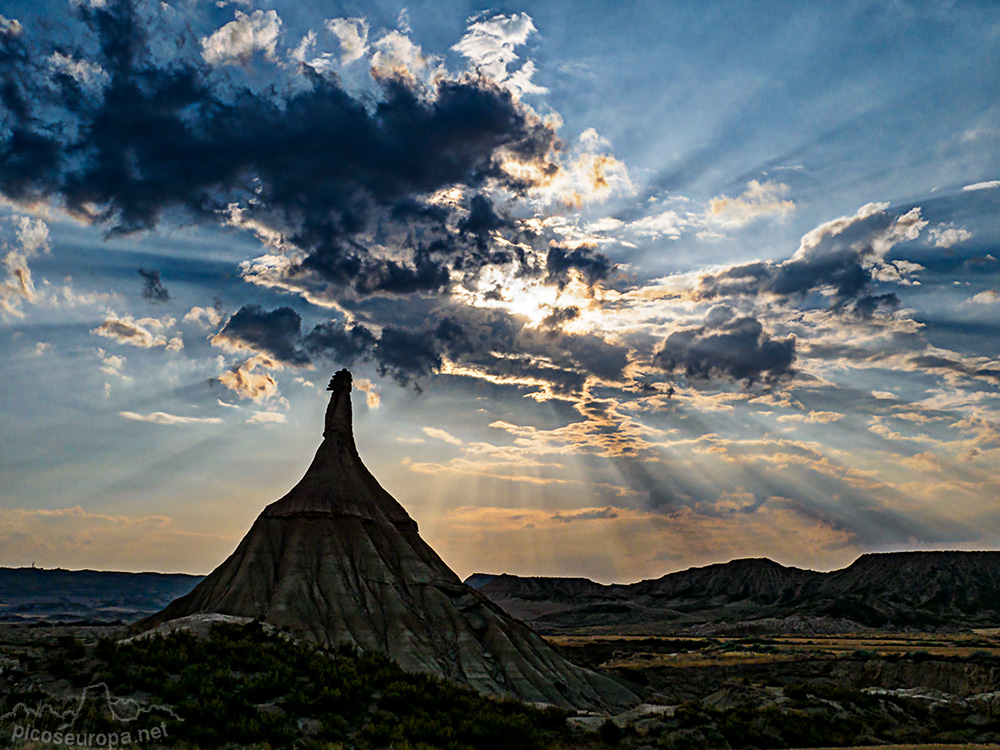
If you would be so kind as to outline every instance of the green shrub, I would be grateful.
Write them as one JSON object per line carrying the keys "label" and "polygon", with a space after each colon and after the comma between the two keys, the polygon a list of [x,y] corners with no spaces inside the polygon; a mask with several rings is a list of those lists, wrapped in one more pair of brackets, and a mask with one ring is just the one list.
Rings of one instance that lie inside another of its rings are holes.
{"label": "green shrub", "polygon": [[[381,747],[462,750],[543,749],[563,745],[570,737],[563,710],[536,709],[513,700],[493,700],[456,685],[425,675],[406,673],[385,656],[370,652],[362,654],[352,647],[319,648],[267,632],[260,623],[215,626],[204,639],[181,632],[119,644],[105,639],[91,648],[90,683],[98,676],[120,696],[141,693],[144,703],[170,705],[181,719],[166,721],[172,749],[252,748],[326,750],[340,746],[364,749]],[[314,735],[306,737],[298,725],[299,719],[314,719]],[[68,640],[60,649],[77,649]]]}
{"label": "green shrub", "polygon": [[622,739],[623,731],[619,726],[608,718],[599,728],[598,734],[603,743],[611,745],[618,745]]}

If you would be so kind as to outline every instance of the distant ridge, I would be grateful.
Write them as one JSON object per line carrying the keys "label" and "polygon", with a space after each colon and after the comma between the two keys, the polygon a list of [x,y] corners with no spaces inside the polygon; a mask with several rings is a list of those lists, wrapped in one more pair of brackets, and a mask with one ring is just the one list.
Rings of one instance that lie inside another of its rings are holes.
{"label": "distant ridge", "polygon": [[0,568],[0,622],[33,624],[67,622],[124,623],[152,614],[177,597],[189,592],[204,577],[194,575],[147,572],[137,573],[108,571],[23,568]]}
{"label": "distant ridge", "polygon": [[663,633],[843,632],[849,629],[951,629],[1000,626],[1000,552],[933,551],[923,552],[867,553],[844,569],[825,573],[785,566],[765,558],[749,558],[690,569],[631,584],[604,585],[582,578],[534,577],[475,574],[485,582],[478,590],[514,615],[544,633],[605,632],[648,634]]}
{"label": "distant ridge", "polygon": [[487,574],[474,574],[465,579],[465,584],[473,588],[478,590],[484,585],[490,582],[495,576]]}

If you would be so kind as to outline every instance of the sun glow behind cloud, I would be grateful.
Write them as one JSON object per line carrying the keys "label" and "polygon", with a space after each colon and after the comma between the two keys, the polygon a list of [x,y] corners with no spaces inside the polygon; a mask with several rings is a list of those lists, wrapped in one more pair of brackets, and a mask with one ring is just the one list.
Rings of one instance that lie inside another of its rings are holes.
{"label": "sun glow behind cloud", "polygon": [[[523,319],[528,327],[536,328],[548,320],[550,325],[562,331],[573,334],[586,332],[599,322],[585,320],[585,312],[592,307],[594,300],[592,289],[573,272],[567,284],[561,287],[536,279],[515,276],[502,269],[490,269],[478,278],[472,290],[461,288],[456,290],[455,297],[462,302],[471,306],[503,310],[516,318]],[[573,309],[575,313],[571,319],[559,319],[558,310]]]}

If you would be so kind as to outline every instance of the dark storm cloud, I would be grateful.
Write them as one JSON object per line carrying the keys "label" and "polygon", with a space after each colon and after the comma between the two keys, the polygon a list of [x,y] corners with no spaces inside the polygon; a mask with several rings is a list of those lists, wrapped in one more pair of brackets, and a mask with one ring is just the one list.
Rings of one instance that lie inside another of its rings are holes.
{"label": "dark storm cloud", "polygon": [[679,373],[696,380],[723,377],[752,384],[759,381],[771,383],[791,374],[795,357],[796,341],[794,337],[775,339],[765,332],[761,323],[753,317],[735,317],[731,310],[721,306],[710,311],[705,326],[672,332],[654,355],[653,363],[669,373]]}
{"label": "dark storm cloud", "polygon": [[[629,352],[627,347],[609,344],[595,334],[572,335],[550,329],[531,329],[524,326],[525,321],[502,310],[467,307],[457,304],[442,304],[420,323],[406,325],[402,320],[384,326],[378,334],[365,325],[332,321],[318,325],[300,339],[297,331],[290,326],[285,331],[294,350],[308,353],[310,360],[322,360],[347,364],[368,362],[403,384],[417,384],[422,379],[441,370],[446,359],[460,366],[470,367],[489,376],[547,383],[557,394],[579,393],[590,374],[613,382],[622,379]],[[276,356],[276,345],[265,349]]]}
{"label": "dark storm cloud", "polygon": [[378,363],[380,374],[389,374],[400,382],[405,383],[427,376],[439,370],[442,364],[433,335],[427,331],[417,331],[391,326],[384,328],[375,348],[375,357]]}
{"label": "dark storm cloud", "polygon": [[581,335],[577,336],[564,336],[564,342],[565,350],[582,369],[610,381],[620,381],[624,375],[624,370],[628,363],[628,355],[629,351],[627,347],[608,343],[598,336],[594,335]]}
{"label": "dark storm cloud", "polygon": [[858,298],[846,307],[856,316],[867,319],[873,317],[875,313],[881,311],[893,313],[901,307],[901,302],[898,296],[894,293],[887,293],[879,295],[865,295]]}
{"label": "dark storm cloud", "polygon": [[[115,233],[148,231],[165,221],[224,222],[258,232],[302,251],[297,261],[265,278],[246,269],[247,278],[288,290],[306,290],[345,302],[376,295],[446,295],[455,279],[475,277],[486,265],[540,275],[560,287],[576,276],[591,284],[608,277],[614,264],[593,247],[547,246],[544,265],[532,268],[524,249],[543,242],[487,196],[497,184],[513,194],[528,188],[501,169],[503,158],[534,164],[543,175],[556,168],[546,160],[556,144],[553,131],[503,89],[481,76],[441,77],[429,85],[390,76],[377,77],[375,95],[353,96],[335,78],[302,66],[292,85],[259,91],[241,86],[240,78],[206,65],[193,31],[183,33],[170,60],[151,49],[148,12],[158,12],[131,0],[120,0],[103,7],[75,6],[73,22],[92,49],[46,41],[43,27],[1,42],[0,105],[7,128],[0,131],[0,192],[17,201],[51,200]],[[543,382],[559,393],[579,393],[588,376],[621,380],[629,352],[594,335],[570,336],[558,329],[579,311],[554,311],[539,329],[524,329],[525,320],[500,311],[471,311],[444,301],[431,316],[386,319],[382,314],[352,325],[332,322],[305,329],[297,312],[287,307],[269,311],[249,304],[233,315],[212,341],[219,345],[258,351],[285,365],[307,366],[317,359],[370,363],[402,383],[414,383],[441,370],[446,359],[496,377]],[[100,85],[88,87],[72,75],[55,73],[47,61],[56,50],[99,71]],[[162,302],[169,297],[157,271],[142,270],[145,297]],[[435,191],[458,186],[459,203],[427,200]]]}
{"label": "dark storm cloud", "polygon": [[[477,366],[494,375],[528,377],[539,369],[527,354],[512,354],[520,324],[500,310],[464,309],[456,306],[436,313],[425,324],[413,326],[387,325],[378,336],[362,324],[347,326],[339,322],[328,322],[315,327],[305,338],[305,347],[314,358],[346,362],[370,362],[376,365],[381,374],[388,374],[401,384],[418,384],[420,379],[439,371],[445,357],[461,364]],[[582,385],[582,377],[573,375],[573,385]],[[562,373],[551,373],[561,380]],[[496,356],[497,351],[505,352],[504,356]]]}
{"label": "dark storm cloud", "polygon": [[546,266],[548,280],[557,283],[561,286],[570,280],[569,271],[574,268],[590,285],[607,277],[613,268],[611,261],[604,255],[591,247],[583,246],[574,249],[570,249],[557,245],[552,245],[548,250]]}
{"label": "dark storm cloud", "polygon": [[476,245],[484,252],[487,248],[490,235],[493,231],[509,227],[510,223],[499,216],[495,211],[491,202],[483,196],[477,195],[471,200],[469,215],[460,223],[459,227],[469,233],[476,238]]}
{"label": "dark storm cloud", "polygon": [[440,347],[431,331],[388,325],[377,335],[362,324],[346,325],[342,322],[331,321],[316,326],[304,337],[303,346],[313,360],[321,360],[348,365],[366,362],[374,363],[381,375],[388,375],[401,384],[419,386],[418,380],[440,370],[442,362],[439,352]]}
{"label": "dark storm cloud", "polygon": [[911,357],[909,363],[919,369],[952,372],[973,379],[982,379],[989,380],[995,383],[1000,383],[1000,371],[995,362],[986,363],[982,361],[953,359],[930,354]]}
{"label": "dark storm cloud", "polygon": [[595,334],[572,335],[554,328],[555,320],[575,318],[580,312],[574,308],[554,311],[552,325],[533,328],[525,326],[525,320],[502,310],[454,306],[441,307],[435,315],[434,338],[441,353],[458,364],[475,366],[494,376],[531,378],[549,383],[555,391],[562,393],[579,392],[589,374],[613,381],[621,380],[628,361],[629,348],[608,343]]}
{"label": "dark storm cloud", "polygon": [[564,323],[570,322],[579,317],[580,311],[578,307],[573,306],[562,308],[556,308],[542,320],[541,327],[545,329],[557,330],[561,328]]}
{"label": "dark storm cloud", "polygon": [[601,509],[563,512],[557,511],[552,516],[552,520],[562,523],[569,523],[577,521],[586,520],[614,519],[620,517],[620,509],[610,506]]}
{"label": "dark storm cloud", "polygon": [[279,363],[299,367],[310,365],[319,360],[346,365],[367,362],[375,364],[381,374],[391,376],[403,385],[414,384],[421,378],[439,370],[441,366],[440,345],[431,331],[411,329],[388,325],[377,335],[362,324],[348,325],[335,321],[319,324],[303,336],[301,316],[291,308],[283,307],[268,311],[256,305],[246,305],[232,316],[219,333],[212,337],[212,342],[218,346],[250,350],[266,354]]}
{"label": "dark storm cloud", "polygon": [[305,338],[304,346],[312,355],[319,356],[348,365],[371,358],[377,342],[375,335],[363,325],[346,326],[341,322],[333,321],[317,325]]}
{"label": "dark storm cloud", "polygon": [[162,283],[159,270],[148,270],[141,268],[138,271],[143,280],[143,285],[142,294],[143,298],[156,302],[165,302],[170,301],[171,297],[169,292]]}
{"label": "dark storm cloud", "polygon": [[440,308],[434,315],[434,337],[443,352],[453,360],[469,363],[481,363],[486,361],[493,352],[511,353],[515,349],[517,337],[525,322],[499,309],[475,308],[451,305]]}
{"label": "dark storm cloud", "polygon": [[33,114],[33,99],[27,81],[36,62],[25,40],[25,33],[15,34],[0,34],[0,102],[6,115],[8,132],[0,148],[0,185],[6,194],[15,199],[24,198],[34,191],[48,192],[57,189],[60,180],[58,172],[63,154],[57,135],[32,126],[38,123]]}
{"label": "dark storm cloud", "polygon": [[[179,211],[196,221],[216,221],[233,201],[243,205],[243,218],[264,221],[307,252],[291,278],[312,276],[339,287],[353,287],[358,294],[436,292],[448,288],[450,268],[471,269],[509,258],[509,251],[496,256],[489,246],[489,233],[510,223],[476,189],[492,178],[515,190],[521,189],[500,170],[501,151],[522,161],[543,160],[553,144],[553,132],[525,111],[506,91],[482,78],[444,79],[423,91],[393,77],[379,78],[380,95],[371,101],[347,94],[333,79],[304,68],[293,94],[244,90],[183,51],[158,67],[134,3],[124,0],[99,8],[77,7],[80,22],[97,40],[99,52],[93,60],[107,76],[100,95],[83,95],[72,76],[56,76],[43,64],[57,45],[27,34],[0,38],[0,103],[8,125],[0,145],[0,191],[15,200],[58,199],[72,211],[106,225],[112,233],[153,229],[167,212]],[[414,198],[454,184],[470,187],[469,201],[461,211],[428,206]],[[407,251],[402,258],[384,259],[369,252],[366,240],[385,236]]]}
{"label": "dark storm cloud", "polygon": [[895,244],[915,238],[926,224],[917,208],[899,216],[885,212],[886,205],[869,205],[860,209],[856,215],[828,222],[805,236],[797,252],[784,262],[761,261],[735,266],[703,278],[697,291],[698,297],[709,299],[730,296],[755,296],[763,294],[802,298],[820,291],[832,297],[832,308],[869,319],[879,309],[891,311],[899,307],[899,299],[894,293],[874,294],[869,291],[880,275],[888,279],[897,279],[907,272],[907,267],[885,260],[885,256]]}
{"label": "dark storm cloud", "polygon": [[607,380],[616,381],[622,379],[624,369],[628,363],[628,347],[608,343],[595,334],[570,335],[553,329],[526,329],[520,332],[517,342],[518,347],[524,351],[535,356],[548,359],[557,365],[567,369],[592,374]]}
{"label": "dark storm cloud", "polygon": [[927,340],[920,332],[902,330],[884,332],[878,339],[870,341],[862,339],[858,342],[850,340],[849,333],[845,332],[848,340],[835,343],[827,342],[819,343],[803,340],[802,346],[804,356],[810,359],[833,360],[843,360],[851,362],[867,362],[879,360],[889,355],[924,351],[927,347]]}
{"label": "dark storm cloud", "polygon": [[218,345],[249,349],[268,354],[279,362],[295,366],[301,366],[309,363],[309,355],[299,348],[301,336],[301,318],[297,312],[287,307],[278,308],[272,311],[266,311],[257,305],[247,305],[232,315],[220,332],[212,337],[212,342]]}

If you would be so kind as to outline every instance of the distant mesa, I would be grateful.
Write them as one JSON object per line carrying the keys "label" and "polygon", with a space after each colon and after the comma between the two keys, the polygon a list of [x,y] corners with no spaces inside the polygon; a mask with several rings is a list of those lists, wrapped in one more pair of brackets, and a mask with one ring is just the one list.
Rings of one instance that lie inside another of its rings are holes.
{"label": "distant mesa", "polygon": [[407,670],[428,673],[470,686],[484,694],[583,709],[613,710],[639,702],[636,696],[616,681],[571,663],[551,649],[540,636],[461,580],[419,536],[417,525],[400,504],[381,487],[359,458],[352,429],[351,373],[341,369],[330,381],[331,398],[326,413],[324,439],[304,476],[290,492],[264,509],[233,554],[189,593],[135,626],[139,631],[197,615],[220,615],[258,619],[327,645],[349,644],[389,655]]}
{"label": "distant mesa", "polygon": [[714,635],[801,634],[840,633],[861,631],[948,630],[995,627],[1000,621],[1000,551],[935,551],[864,554],[845,569],[825,573],[788,567],[767,559],[742,559],[682,571],[627,585],[602,585],[586,579],[475,574],[467,581],[496,603],[537,630],[545,634]]}
{"label": "distant mesa", "polygon": [[173,599],[189,592],[203,577],[179,574],[111,572],[107,571],[25,568],[0,568],[0,623],[45,624],[73,623],[78,624],[123,624],[157,612]]}

